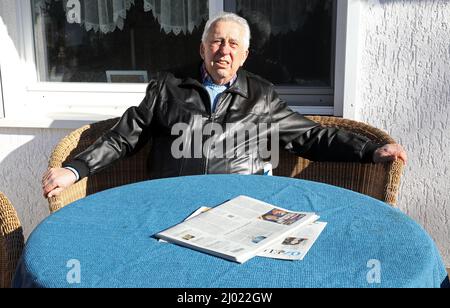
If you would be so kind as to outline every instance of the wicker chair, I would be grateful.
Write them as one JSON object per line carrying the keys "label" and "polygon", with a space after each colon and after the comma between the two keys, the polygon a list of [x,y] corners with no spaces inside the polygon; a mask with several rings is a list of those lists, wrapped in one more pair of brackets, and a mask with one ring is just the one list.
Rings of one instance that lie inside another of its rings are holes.
{"label": "wicker chair", "polygon": [[[400,179],[403,167],[403,163],[400,159],[390,163],[378,164],[347,163],[341,162],[315,162],[299,157],[294,156],[284,151],[280,155],[280,163],[278,167],[274,172],[274,175],[292,177],[325,183],[349,189],[364,194],[368,195],[392,205],[396,204],[400,183]],[[308,118],[317,122],[327,127],[338,127],[365,136],[371,140],[380,143],[393,143],[395,142],[387,133],[363,123],[351,120],[333,117],[319,116],[308,116]]]}
{"label": "wicker chair", "polygon": [[24,242],[23,231],[14,208],[4,194],[0,192],[0,288],[9,288],[11,285],[12,279],[16,269],[17,263],[22,253]]}
{"label": "wicker chair", "polygon": [[[387,164],[333,163],[326,163],[312,162],[282,151],[278,168],[274,171],[274,175],[293,177],[323,182],[350,189],[376,198],[394,205],[398,191],[402,165],[399,161]],[[49,198],[50,211],[54,212],[72,202],[93,193],[113,187],[148,179],[148,174],[146,166],[146,158],[151,148],[148,144],[135,155],[119,162],[110,168],[82,180],[68,188],[58,196]],[[63,162],[67,161],[85,149],[91,144],[105,131],[110,128],[117,122],[119,118],[115,118],[84,126],[74,131],[62,140],[56,147],[50,158],[49,167],[61,167]],[[386,133],[362,123],[339,118],[316,116],[310,118],[326,126],[337,126],[361,134],[379,142],[395,142]]]}
{"label": "wicker chair", "polygon": [[[131,157],[121,160],[112,166],[94,175],[83,179],[66,189],[58,196],[52,197],[48,199],[50,212],[53,213],[68,204],[86,196],[106,189],[131,183],[142,181],[149,178],[148,169],[146,166],[147,159],[150,149],[150,143],[141,149]],[[114,118],[84,126],[72,132],[58,143],[50,157],[49,168],[60,168],[64,162],[69,161],[76,155],[86,149],[106,131],[116,124],[119,118]]]}

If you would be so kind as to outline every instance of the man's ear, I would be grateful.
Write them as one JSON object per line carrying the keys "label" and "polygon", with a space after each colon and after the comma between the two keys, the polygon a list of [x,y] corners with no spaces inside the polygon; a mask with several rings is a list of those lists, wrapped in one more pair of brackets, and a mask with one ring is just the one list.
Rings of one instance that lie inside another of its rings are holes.
{"label": "man's ear", "polygon": [[249,53],[249,50],[246,50],[244,59],[242,61],[241,66],[243,66],[245,62],[248,57]]}
{"label": "man's ear", "polygon": [[203,60],[205,60],[204,56],[204,52],[205,53],[203,44],[201,41],[200,46],[200,55]]}

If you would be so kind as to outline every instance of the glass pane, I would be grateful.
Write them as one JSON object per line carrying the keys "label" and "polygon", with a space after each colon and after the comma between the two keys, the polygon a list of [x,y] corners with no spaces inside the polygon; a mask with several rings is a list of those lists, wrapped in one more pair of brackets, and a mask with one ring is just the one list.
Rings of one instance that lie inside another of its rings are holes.
{"label": "glass pane", "polygon": [[331,0],[237,0],[228,3],[232,5],[237,13],[248,20],[252,31],[252,37],[249,57],[245,65],[246,70],[256,73],[278,85],[313,87],[333,87],[332,77],[333,19],[333,4]]}
{"label": "glass pane", "polygon": [[40,81],[77,82],[145,82],[157,72],[200,63],[199,46],[204,25],[208,17],[208,0],[33,0],[32,5],[34,20],[34,31],[36,51],[36,60],[38,67]]}

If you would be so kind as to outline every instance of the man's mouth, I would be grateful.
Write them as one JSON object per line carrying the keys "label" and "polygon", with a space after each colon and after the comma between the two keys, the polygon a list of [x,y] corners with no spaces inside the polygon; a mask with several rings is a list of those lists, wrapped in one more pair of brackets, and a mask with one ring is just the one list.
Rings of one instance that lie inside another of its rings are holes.
{"label": "man's mouth", "polygon": [[225,60],[219,60],[214,62],[219,66],[223,67],[227,67],[229,64],[229,62]]}

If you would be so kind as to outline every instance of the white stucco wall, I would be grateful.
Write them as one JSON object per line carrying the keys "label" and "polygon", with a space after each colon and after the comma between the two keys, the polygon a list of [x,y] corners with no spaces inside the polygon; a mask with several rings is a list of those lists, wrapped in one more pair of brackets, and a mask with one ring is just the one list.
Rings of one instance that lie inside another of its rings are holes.
{"label": "white stucco wall", "polygon": [[399,207],[424,227],[436,242],[447,266],[450,267],[450,35],[450,0],[409,1],[389,0],[372,1],[362,1],[358,77],[358,118],[386,130],[400,143],[404,145],[409,155],[409,162],[402,178],[402,184],[399,199]]}
{"label": "white stucco wall", "polygon": [[0,191],[4,192],[16,209],[24,229],[24,234],[26,239],[30,233],[42,219],[49,215],[48,204],[42,195],[41,180],[43,172],[47,169],[48,162],[51,152],[59,140],[63,137],[68,134],[69,130],[59,129],[36,129],[14,128],[0,128]]}
{"label": "white stucco wall", "polygon": [[[71,130],[63,129],[10,128],[2,125],[0,127],[0,190],[6,194],[16,209],[24,229],[24,234],[26,238],[41,220],[49,215],[48,204],[42,195],[41,182],[42,173],[46,170],[50,154],[57,142]],[[23,55],[20,48],[22,44],[16,22],[20,15],[16,10],[16,2],[9,0],[0,0],[0,65],[2,72],[3,95],[5,100],[6,118],[14,124],[14,118],[8,118],[13,114],[14,106],[22,104],[27,101],[22,94],[26,84],[23,76],[26,69]],[[19,118],[27,116],[34,118],[39,117],[32,111],[28,109],[19,113]]]}

